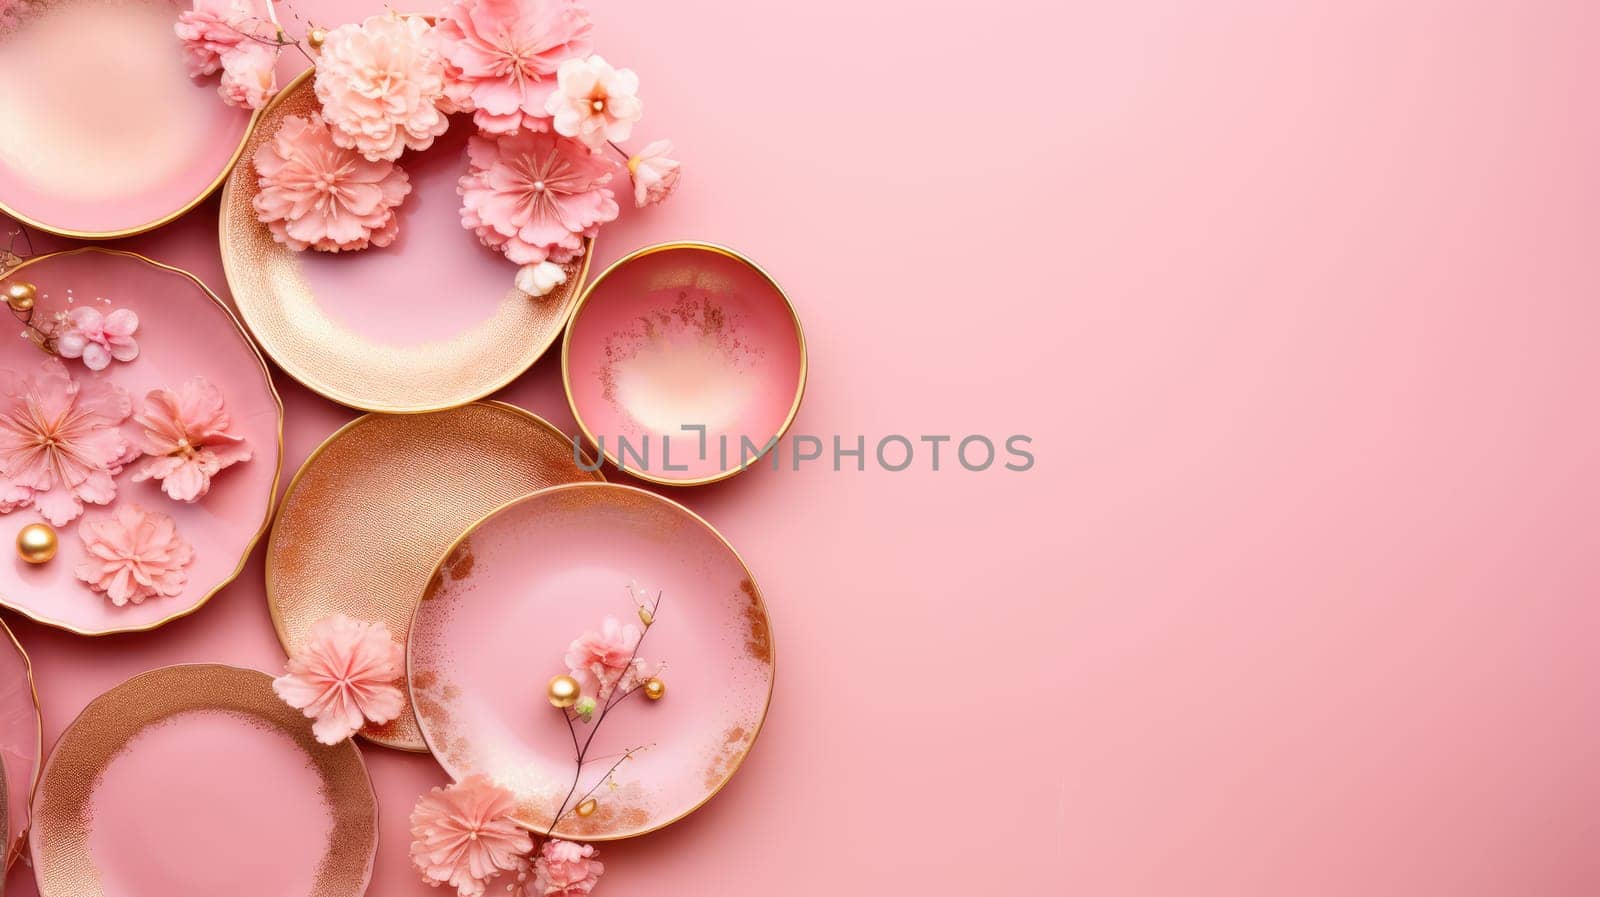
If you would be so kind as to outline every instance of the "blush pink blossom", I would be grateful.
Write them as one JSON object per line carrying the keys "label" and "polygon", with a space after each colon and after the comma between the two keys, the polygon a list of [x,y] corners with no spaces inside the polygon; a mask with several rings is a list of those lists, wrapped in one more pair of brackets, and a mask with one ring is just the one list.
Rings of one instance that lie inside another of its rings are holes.
{"label": "blush pink blossom", "polygon": [[313,735],[323,744],[338,744],[354,734],[367,722],[381,724],[395,719],[404,707],[405,697],[397,683],[404,671],[404,653],[384,623],[362,621],[340,614],[319,621],[288,660],[286,673],[273,681],[273,689],[285,702],[314,720]]}
{"label": "blush pink blossom", "polygon": [[123,308],[104,313],[92,306],[79,306],[66,314],[66,327],[56,333],[56,346],[58,354],[64,358],[81,358],[86,367],[95,371],[103,370],[114,360],[122,362],[132,361],[138,354],[138,345],[133,336],[139,325],[137,314],[130,309]]}
{"label": "blush pink blossom", "polygon": [[193,78],[215,74],[222,69],[222,55],[249,40],[258,27],[247,4],[241,0],[194,0],[193,9],[180,11],[173,31],[183,41],[186,69]]}
{"label": "blush pink blossom", "polygon": [[258,43],[246,43],[224,53],[221,57],[223,72],[217,92],[226,104],[243,108],[258,109],[266,105],[276,91],[275,67],[277,60],[277,49]]}
{"label": "blush pink blossom", "polygon": [[546,840],[534,862],[532,879],[523,885],[523,897],[584,897],[593,890],[605,866],[595,858],[597,852],[593,846],[557,839]]}
{"label": "blush pink blossom", "polygon": [[442,13],[432,36],[446,64],[446,92],[457,111],[474,111],[474,123],[486,134],[508,134],[524,129],[543,131],[550,128],[545,103],[557,87],[556,71],[563,60],[588,54],[592,50],[591,27],[587,12],[574,0],[455,0]]}
{"label": "blush pink blossom", "polygon": [[546,110],[553,118],[553,127],[557,133],[578,139],[597,151],[603,149],[607,141],[624,141],[631,135],[632,125],[642,117],[642,103],[636,96],[640,80],[631,69],[614,69],[602,56],[594,55],[586,58],[565,60],[558,69],[558,87],[546,100]]}
{"label": "blush pink blossom", "polygon": [[501,872],[516,869],[521,857],[532,849],[531,837],[512,819],[516,804],[511,793],[480,774],[445,788],[435,788],[420,798],[411,815],[412,842],[410,851],[413,862],[430,884],[446,883],[456,888],[460,897],[476,897],[485,893],[487,881]]}
{"label": "blush pink blossom", "polygon": [[233,432],[220,390],[204,378],[194,378],[175,389],[156,389],[147,394],[144,406],[134,418],[142,429],[136,438],[136,445],[146,457],[135,466],[132,478],[134,482],[157,478],[168,496],[179,501],[194,502],[208,492],[212,477],[225,468],[250,459],[251,451],[240,434]]}
{"label": "blush pink blossom", "polygon": [[500,250],[521,267],[545,261],[566,262],[582,254],[584,238],[594,236],[600,225],[615,219],[620,211],[609,185],[620,167],[569,138],[523,130],[516,135],[471,138],[468,149],[469,169],[459,182],[458,191],[463,198],[462,225],[475,231],[482,243]]}
{"label": "blush pink blossom", "polygon": [[165,514],[146,510],[130,502],[125,502],[109,513],[86,517],[79,523],[78,532],[84,548],[84,558],[74,569],[75,575],[94,590],[105,594],[114,605],[139,604],[148,598],[177,596],[188,582],[186,568],[194,558],[193,547],[179,538],[174,520]]}
{"label": "blush pink blossom", "polygon": [[369,160],[395,160],[405,149],[426,150],[448,128],[448,118],[438,105],[444,100],[444,65],[428,36],[431,26],[421,17],[387,13],[331,30],[325,38],[316,68],[315,91],[336,144],[357,150]]}
{"label": "blush pink blossom", "polygon": [[681,163],[667,156],[675,150],[669,140],[658,140],[649,144],[639,153],[629,158],[627,165],[634,184],[634,195],[636,207],[640,208],[664,202],[676,188],[680,177]]}
{"label": "blush pink blossom", "polygon": [[578,681],[583,695],[593,697],[603,705],[618,687],[631,688],[644,674],[644,661],[634,656],[643,631],[633,624],[622,624],[614,617],[607,615],[600,630],[586,632],[570,644],[564,658],[570,675]]}
{"label": "blush pink blossom", "polygon": [[391,161],[370,161],[356,151],[336,145],[325,122],[314,112],[310,117],[292,116],[284,120],[270,142],[262,143],[254,158],[260,190],[253,202],[258,218],[268,226],[275,240],[297,250],[311,248],[327,252],[351,251],[391,244],[398,234],[397,208],[412,189],[407,174]]}
{"label": "blush pink blossom", "polygon": [[61,526],[81,515],[85,503],[104,505],[116,498],[115,476],[137,453],[118,428],[132,411],[128,394],[100,376],[74,380],[61,360],[50,356],[33,374],[19,375],[12,371],[0,372],[0,510],[9,511],[32,504],[52,525]]}

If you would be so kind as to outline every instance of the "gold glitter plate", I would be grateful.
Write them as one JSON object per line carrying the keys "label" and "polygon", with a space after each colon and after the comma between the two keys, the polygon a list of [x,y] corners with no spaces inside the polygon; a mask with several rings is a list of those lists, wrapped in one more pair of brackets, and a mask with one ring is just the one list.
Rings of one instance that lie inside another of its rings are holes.
{"label": "gold glitter plate", "polygon": [[[548,422],[518,407],[500,402],[484,402],[424,415],[364,415],[329,437],[307,460],[289,486],[268,542],[265,575],[269,609],[284,650],[292,652],[318,620],[337,613],[386,624],[397,639],[404,640],[417,602],[440,556],[470,525],[501,504],[553,484],[604,481],[600,471],[585,471],[575,462],[573,441]],[[386,725],[366,727],[361,734],[377,744],[418,752],[428,750],[409,704],[400,717]]]}
{"label": "gold glitter plate", "polygon": [[175,665],[140,674],[93,700],[62,735],[45,766],[35,798],[31,854],[40,897],[134,897],[224,893],[246,897],[359,897],[369,884],[378,838],[376,797],[359,749],[350,740],[329,747],[314,741],[310,721],[278,699],[267,673],[216,664]]}
{"label": "gold glitter plate", "polygon": [[456,182],[466,170],[465,147],[472,130],[469,120],[457,118],[429,150],[407,154],[402,161],[412,188],[399,210],[399,236],[393,245],[348,253],[295,252],[274,240],[251,204],[259,190],[254,158],[261,145],[271,139],[287,116],[311,114],[319,108],[309,71],[287,86],[264,111],[224,189],[220,219],[220,244],[227,279],[240,313],[264,350],[293,378],[328,399],[363,410],[402,414],[445,409],[483,398],[512,381],[543,355],[563,329],[586,276],[593,242],[580,260],[567,266],[568,280],[549,295],[535,298],[513,288],[516,266],[461,227]]}

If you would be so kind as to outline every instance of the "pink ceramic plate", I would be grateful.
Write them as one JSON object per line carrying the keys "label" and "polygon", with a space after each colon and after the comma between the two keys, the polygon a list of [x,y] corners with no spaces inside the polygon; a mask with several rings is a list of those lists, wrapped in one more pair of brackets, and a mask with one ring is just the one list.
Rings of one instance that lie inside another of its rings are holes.
{"label": "pink ceramic plate", "polygon": [[724,479],[742,470],[786,432],[798,411],[806,380],[806,350],[798,316],[777,283],[754,263],[730,249],[712,244],[681,242],[641,248],[615,263],[590,285],[574,311],[563,342],[563,372],[569,403],[583,432],[607,460],[644,479],[667,485],[692,485]]}
{"label": "pink ceramic plate", "polygon": [[[196,205],[218,186],[240,152],[254,117],[250,111],[225,105],[216,92],[216,76],[196,82],[185,73],[182,46],[172,31],[178,12],[190,4],[166,0],[12,0],[0,3],[0,208],[27,223],[73,238],[123,237],[162,225]],[[268,0],[254,0],[252,5],[264,19],[272,16]]]}
{"label": "pink ceramic plate", "polygon": [[[153,388],[175,388],[200,375],[220,389],[235,430],[243,435],[254,456],[217,473],[207,495],[190,504],[168,498],[154,479],[136,484],[126,469],[116,479],[117,495],[111,506],[85,505],[84,515],[58,529],[59,552],[53,560],[35,567],[23,563],[13,554],[0,567],[0,603],[46,624],[87,635],[150,629],[195,610],[237,575],[268,523],[280,465],[282,408],[264,363],[231,313],[193,276],[127,252],[90,248],[37,257],[11,270],[0,286],[24,280],[37,286],[36,317],[83,305],[133,309],[139,316],[137,359],[112,363],[102,374],[93,374],[77,359],[64,360],[73,378],[104,376],[129,393],[137,410]],[[77,579],[73,569],[86,554],[79,536],[79,522],[109,514],[123,501],[173,517],[179,538],[193,545],[194,559],[187,569],[188,581],[179,594],[118,606]],[[14,326],[0,342],[0,371],[35,372],[48,357]],[[36,509],[22,508],[0,516],[0,546],[10,552],[20,528],[43,520]],[[123,427],[129,433],[137,426],[130,420]],[[0,309],[0,321],[12,320]]]}
{"label": "pink ceramic plate", "polygon": [[28,828],[28,809],[42,751],[42,729],[38,703],[28,658],[7,626],[0,620],[0,767],[4,773],[4,790],[5,819],[0,819],[6,834],[0,838],[0,882],[4,882],[4,870],[21,853],[22,839]]}
{"label": "pink ceramic plate", "polygon": [[276,697],[266,673],[219,665],[184,665],[142,673],[94,700],[62,735],[45,766],[36,797],[31,856],[41,897],[358,897],[368,885],[377,841],[377,803],[358,748],[350,741],[327,747],[314,741],[308,721]]}
{"label": "pink ceramic plate", "polygon": [[[598,630],[607,615],[637,626],[630,580],[664,597],[640,649],[640,657],[665,662],[666,697],[651,703],[639,695],[617,707],[597,735],[576,794],[595,788],[596,810],[586,818],[566,813],[556,833],[585,840],[614,840],[650,832],[683,817],[717,794],[739,767],[764,721],[774,679],[773,644],[765,607],[748,569],[728,543],[700,517],[668,499],[635,488],[608,484],[554,486],[504,506],[475,525],[444,561],[417,611],[410,634],[408,672],[414,707],[430,750],[455,779],[482,772],[517,794],[519,823],[543,833],[574,782],[574,746],[563,715],[546,700],[548,679],[565,671],[562,659],[569,643],[586,630]],[[649,747],[619,767],[609,785],[603,779],[610,760],[638,745]]]}

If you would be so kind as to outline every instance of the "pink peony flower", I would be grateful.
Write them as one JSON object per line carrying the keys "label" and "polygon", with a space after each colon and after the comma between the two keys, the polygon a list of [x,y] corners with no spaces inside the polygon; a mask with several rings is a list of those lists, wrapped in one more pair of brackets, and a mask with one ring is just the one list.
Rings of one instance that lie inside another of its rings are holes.
{"label": "pink peony flower", "polygon": [[592,891],[604,869],[604,865],[595,858],[596,850],[592,845],[576,843],[559,839],[546,840],[534,862],[532,880],[524,884],[523,897],[584,897]]}
{"label": "pink peony flower", "polygon": [[681,163],[666,156],[674,151],[672,143],[666,140],[658,140],[649,144],[639,153],[629,158],[627,165],[634,184],[636,207],[641,208],[665,201],[676,188],[680,177]]}
{"label": "pink peony flower", "polygon": [[33,374],[22,376],[10,371],[0,372],[0,512],[33,504],[52,525],[61,526],[82,514],[84,503],[107,505],[116,497],[114,477],[137,453],[117,428],[131,413],[131,401],[127,393],[101,377],[73,380],[60,358],[50,357]]}
{"label": "pink peony flower", "polygon": [[217,91],[227,105],[258,110],[271,99],[277,87],[274,68],[277,60],[277,50],[258,43],[247,43],[221,54],[223,74]]}
{"label": "pink peony flower", "polygon": [[619,168],[614,162],[588,151],[582,144],[552,134],[523,131],[513,136],[471,138],[468,149],[469,169],[457,188],[463,198],[462,225],[475,231],[483,244],[499,249],[520,266],[544,261],[567,262],[583,253],[583,238],[595,235],[600,225],[616,218],[619,210],[612,191],[607,187]]}
{"label": "pink peony flower", "polygon": [[487,134],[508,134],[524,129],[542,131],[550,129],[545,103],[558,84],[554,75],[562,61],[592,52],[588,13],[574,0],[454,0],[443,12],[433,33],[437,48],[446,63],[446,92],[457,111],[474,111],[474,123]]}
{"label": "pink peony flower", "polygon": [[249,40],[260,29],[259,20],[253,18],[247,3],[242,0],[194,0],[193,8],[179,13],[173,32],[183,41],[186,67],[191,77],[200,77],[214,74],[222,69],[222,55]]}
{"label": "pink peony flower", "polygon": [[66,328],[56,333],[56,350],[62,358],[81,358],[86,367],[95,371],[104,370],[113,359],[122,362],[132,361],[138,354],[138,346],[133,336],[139,325],[137,314],[130,309],[115,309],[104,315],[97,307],[80,306],[67,313]]}
{"label": "pink peony flower", "polygon": [[404,671],[404,653],[384,623],[360,621],[341,614],[319,621],[287,662],[287,672],[273,681],[274,691],[288,704],[315,720],[312,731],[319,742],[330,745],[345,741],[368,721],[380,724],[395,719],[404,708],[405,698],[397,683]]}
{"label": "pink peony flower", "polygon": [[585,633],[571,643],[564,657],[565,664],[570,668],[569,675],[578,680],[583,695],[595,697],[602,706],[617,687],[630,688],[643,676],[645,662],[633,656],[642,636],[642,629],[632,624],[623,625],[615,617],[607,616],[599,632],[591,631]]}
{"label": "pink peony flower", "polygon": [[632,124],[642,118],[642,102],[637,98],[638,78],[631,69],[613,69],[601,56],[594,55],[584,59],[567,59],[558,68],[558,88],[546,100],[546,111],[554,118],[553,125],[556,133],[579,139],[595,150],[603,149],[605,142],[626,140],[631,133]]}
{"label": "pink peony flower", "polygon": [[315,90],[336,144],[357,150],[369,160],[395,160],[405,149],[425,150],[448,128],[448,119],[438,105],[444,100],[444,65],[428,37],[430,26],[423,18],[389,13],[368,18],[360,25],[345,25],[328,32],[316,67]]}
{"label": "pink peony flower", "polygon": [[147,395],[144,408],[133,418],[143,429],[137,438],[137,447],[147,456],[135,467],[132,478],[135,483],[157,478],[168,496],[179,501],[192,502],[208,493],[211,478],[223,469],[251,458],[251,451],[241,436],[230,431],[231,421],[225,409],[221,391],[207,380],[197,377],[185,383],[176,390],[164,389],[153,390]]}
{"label": "pink peony flower", "polygon": [[126,501],[109,513],[84,518],[79,524],[78,531],[86,556],[75,567],[75,575],[96,591],[106,594],[115,605],[139,604],[148,598],[158,596],[169,597],[179,595],[187,581],[186,568],[194,558],[193,548],[178,537],[174,520],[165,514],[147,511],[135,504]]}
{"label": "pink peony flower", "polygon": [[261,144],[254,157],[260,191],[252,202],[260,220],[267,224],[276,240],[300,251],[310,247],[326,253],[389,246],[399,233],[396,209],[412,189],[406,173],[389,160],[370,161],[352,149],[337,147],[323,118],[314,113],[310,117],[294,116],[285,119],[271,141]]}
{"label": "pink peony flower", "polygon": [[430,884],[448,883],[456,888],[460,897],[475,897],[484,893],[487,881],[500,872],[517,868],[520,857],[532,849],[531,837],[512,820],[516,804],[510,792],[478,774],[446,788],[435,788],[420,798],[411,815],[412,836],[411,854],[413,862]]}

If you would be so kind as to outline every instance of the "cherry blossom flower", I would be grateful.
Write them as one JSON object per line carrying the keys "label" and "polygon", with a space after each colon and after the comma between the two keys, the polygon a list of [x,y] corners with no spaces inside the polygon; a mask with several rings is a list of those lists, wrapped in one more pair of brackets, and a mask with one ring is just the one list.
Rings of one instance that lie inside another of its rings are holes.
{"label": "cherry blossom flower", "polygon": [[52,525],[61,526],[80,516],[86,503],[108,505],[116,496],[114,477],[137,453],[117,428],[131,413],[131,401],[127,393],[101,377],[71,378],[60,358],[50,357],[32,374],[22,376],[10,371],[0,372],[0,510],[9,511],[32,504]]}
{"label": "cherry blossom flower", "polygon": [[442,13],[432,36],[446,64],[446,92],[457,111],[474,111],[474,123],[486,134],[508,134],[524,129],[547,131],[551,124],[544,104],[557,87],[556,70],[564,60],[592,52],[591,27],[587,12],[574,0],[454,0]]}
{"label": "cherry blossom flower", "polygon": [[645,662],[634,655],[643,633],[637,625],[620,623],[616,618],[608,615],[603,622],[601,630],[586,632],[570,644],[564,658],[570,675],[579,682],[582,694],[595,697],[603,705],[618,687],[628,689],[647,676]]}
{"label": "cherry blossom flower", "polygon": [[517,869],[521,855],[533,849],[530,836],[512,820],[516,804],[511,793],[481,775],[474,775],[447,788],[435,788],[420,798],[411,815],[412,842],[410,852],[414,864],[431,884],[447,883],[456,888],[460,897],[477,897],[485,892],[487,881],[501,872]]}
{"label": "cherry blossom flower", "polygon": [[132,478],[134,482],[157,478],[168,497],[191,503],[208,493],[212,477],[225,468],[250,459],[251,453],[242,436],[231,431],[231,424],[220,390],[204,378],[196,377],[176,389],[155,389],[147,395],[144,406],[133,418],[144,429],[137,435],[136,444],[146,457],[135,466]]}
{"label": "cherry blossom flower", "polygon": [[245,0],[194,0],[193,8],[179,13],[173,32],[183,41],[186,67],[191,77],[200,77],[214,74],[222,69],[222,55],[249,40],[258,27]]}
{"label": "cherry blossom flower", "polygon": [[221,58],[223,74],[217,91],[227,105],[258,110],[271,99],[277,88],[275,70],[277,50],[266,45],[252,42],[243,44],[222,54]]}
{"label": "cherry blossom flower", "polygon": [[603,149],[606,142],[626,140],[631,133],[632,125],[642,117],[642,104],[636,95],[639,83],[637,75],[630,69],[615,69],[602,57],[594,55],[584,59],[569,59],[561,63],[557,75],[559,88],[546,99],[546,111],[554,118],[553,125],[556,133],[579,139],[595,150]]}
{"label": "cherry blossom flower", "polygon": [[423,18],[389,13],[328,31],[316,67],[315,90],[336,144],[357,150],[369,160],[395,160],[405,149],[426,150],[448,128],[448,118],[438,105],[444,100],[444,65],[428,36],[431,27]]}
{"label": "cherry blossom flower", "polygon": [[532,878],[523,884],[523,897],[584,897],[593,890],[605,866],[595,858],[597,850],[591,845],[550,838],[542,846],[534,862]]}
{"label": "cherry blossom flower", "polygon": [[360,621],[341,614],[320,620],[288,660],[286,673],[273,681],[273,689],[285,702],[314,720],[313,735],[323,744],[336,744],[349,738],[367,722],[381,724],[395,719],[404,708],[405,698],[397,683],[404,670],[404,653],[384,623]]}
{"label": "cherry blossom flower", "polygon": [[120,308],[104,314],[97,308],[90,306],[79,306],[66,314],[65,328],[56,333],[56,350],[62,358],[81,358],[87,368],[96,371],[105,369],[113,359],[122,362],[132,361],[138,354],[138,345],[133,336],[139,325],[137,314],[130,309]]}
{"label": "cherry blossom flower", "polygon": [[615,219],[620,212],[609,184],[621,167],[604,157],[590,152],[581,143],[549,133],[522,131],[515,135],[471,138],[468,149],[469,169],[457,186],[463,199],[462,224],[475,232],[484,244],[501,250],[517,265],[529,265],[548,260],[562,264],[582,254],[584,237],[594,236],[600,225]]}
{"label": "cherry blossom flower", "polygon": [[665,201],[676,188],[680,177],[681,163],[667,156],[674,151],[673,144],[667,140],[657,140],[647,145],[641,152],[630,157],[627,166],[633,181],[636,208],[642,208]]}
{"label": "cherry blossom flower", "polygon": [[260,191],[252,202],[260,220],[267,225],[275,240],[297,250],[311,248],[326,252],[352,251],[390,245],[399,233],[396,210],[412,189],[407,174],[392,162],[368,160],[355,150],[337,146],[327,125],[319,115],[285,117],[271,141],[261,144],[254,157]]}
{"label": "cherry blossom flower", "polygon": [[146,510],[131,502],[124,502],[111,512],[86,517],[79,523],[78,532],[86,555],[74,568],[75,575],[96,591],[104,593],[114,605],[139,604],[148,598],[177,596],[188,582],[186,568],[194,558],[193,548],[178,537],[174,520],[165,514]]}

